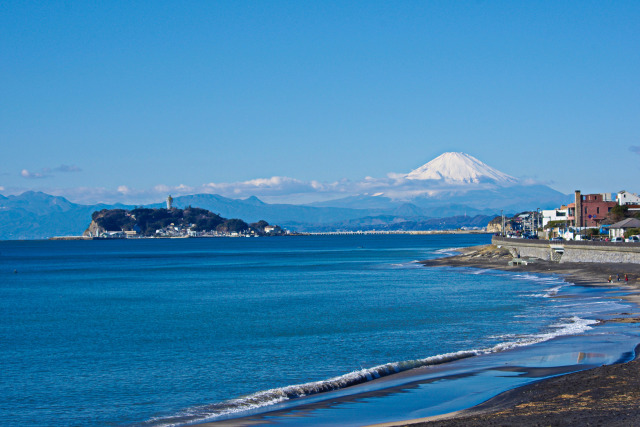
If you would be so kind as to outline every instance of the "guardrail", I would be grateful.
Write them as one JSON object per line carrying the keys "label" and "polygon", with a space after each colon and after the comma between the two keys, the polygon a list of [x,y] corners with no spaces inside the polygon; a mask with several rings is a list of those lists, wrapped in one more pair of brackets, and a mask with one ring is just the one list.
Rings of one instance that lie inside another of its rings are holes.
{"label": "guardrail", "polygon": [[512,238],[497,236],[493,236],[491,241],[501,242],[503,243],[548,246],[550,244],[558,245],[581,246],[615,247],[633,247],[640,248],[640,243],[622,242],[612,242],[593,240],[579,240],[581,241],[571,240],[554,241],[543,239],[530,239]]}

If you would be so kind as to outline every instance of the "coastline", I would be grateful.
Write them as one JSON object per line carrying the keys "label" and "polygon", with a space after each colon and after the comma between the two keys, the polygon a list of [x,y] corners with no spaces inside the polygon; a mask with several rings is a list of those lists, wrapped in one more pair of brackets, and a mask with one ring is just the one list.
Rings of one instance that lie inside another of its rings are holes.
{"label": "coastline", "polygon": [[[287,404],[274,406],[269,411],[225,420],[213,420],[198,425],[213,426],[269,424],[276,425],[293,425],[302,417],[307,425],[384,426],[419,425],[449,425],[454,426],[479,425],[569,425],[582,424],[566,418],[559,422],[547,421],[546,414],[535,413],[531,406],[536,403],[521,403],[510,396],[518,396],[530,387],[538,387],[560,378],[575,385],[584,392],[583,380],[568,380],[573,373],[599,372],[599,367],[637,366],[640,362],[620,365],[633,359],[636,354],[633,349],[640,341],[635,331],[621,340],[620,327],[629,330],[638,326],[640,309],[627,304],[625,308],[592,317],[600,332],[574,335],[566,334],[538,343],[449,362],[441,365],[416,368],[329,393],[328,395],[306,398],[291,407]],[[490,245],[454,249],[461,254],[420,262],[425,265],[479,269],[474,274],[499,270],[526,277],[529,273],[543,280],[544,273],[556,276],[553,280],[579,285],[581,295],[593,293],[605,299],[619,300],[623,298],[636,304],[640,299],[631,292],[638,289],[637,281],[640,276],[640,266],[631,266],[625,269],[630,279],[629,287],[607,281],[611,269],[620,270],[626,266],[618,265],[561,265],[542,262],[512,267],[506,263],[512,258],[508,253]],[[498,418],[492,422],[494,414],[505,410],[509,405],[530,408],[528,418],[514,421]],[[474,390],[453,400],[446,399],[434,405],[425,401],[432,394],[446,396],[452,389],[469,390],[468,385]],[[635,405],[640,399],[628,394],[620,388],[613,388],[614,397],[621,393]],[[605,388],[614,374],[605,371],[599,385]],[[563,400],[573,395],[584,398],[583,394],[564,392],[560,395]],[[474,384],[488,382],[492,383],[481,391]],[[617,352],[609,343],[619,346],[621,356],[609,357]],[[315,421],[312,414],[325,412],[321,420]],[[554,386],[547,386],[545,390],[570,390]],[[599,398],[605,396],[598,386],[594,386]],[[365,406],[369,400],[376,401],[375,407]],[[423,384],[427,385],[426,393],[419,394]],[[584,412],[585,406],[583,400],[578,408]],[[468,417],[480,417],[475,424]],[[540,406],[541,410],[551,412],[546,406]],[[621,417],[625,420],[621,425],[628,425],[628,418]],[[543,398],[542,403],[546,404],[551,398]],[[597,416],[597,412],[591,411],[588,416]],[[574,298],[570,294],[557,298]],[[626,345],[630,338],[635,341]],[[327,412],[336,414],[333,418]],[[617,378],[625,378],[625,373]]]}
{"label": "coastline", "polygon": [[[438,426],[447,427],[470,426],[502,426],[509,425],[528,426],[551,425],[598,425],[623,426],[640,424],[640,344],[635,349],[635,358],[630,362],[607,365],[543,380],[504,392],[479,405],[463,410],[437,416],[399,422],[376,424],[375,427],[406,426]],[[574,284],[587,287],[607,287],[628,289],[630,293],[622,298],[640,305],[640,264],[584,263],[566,263],[562,264],[537,260],[526,265],[508,266],[511,254],[492,245],[474,247],[458,249],[459,254],[420,262],[426,266],[462,267],[542,274],[555,274]],[[640,323],[640,313],[623,313],[625,317],[607,320],[609,322]],[[618,273],[628,275],[629,282],[615,280]],[[609,282],[609,274],[614,281]]]}

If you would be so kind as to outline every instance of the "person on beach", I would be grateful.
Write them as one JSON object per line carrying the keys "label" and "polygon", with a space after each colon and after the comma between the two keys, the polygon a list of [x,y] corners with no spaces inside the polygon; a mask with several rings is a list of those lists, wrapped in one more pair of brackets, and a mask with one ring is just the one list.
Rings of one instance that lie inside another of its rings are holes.
{"label": "person on beach", "polygon": [[620,279],[620,275],[618,272],[617,276],[617,280],[619,283]]}
{"label": "person on beach", "polygon": [[625,284],[629,285],[628,284],[628,276],[629,275],[625,274]]}
{"label": "person on beach", "polygon": [[612,277],[613,276],[609,275],[608,280],[609,283],[613,282],[612,281]]}

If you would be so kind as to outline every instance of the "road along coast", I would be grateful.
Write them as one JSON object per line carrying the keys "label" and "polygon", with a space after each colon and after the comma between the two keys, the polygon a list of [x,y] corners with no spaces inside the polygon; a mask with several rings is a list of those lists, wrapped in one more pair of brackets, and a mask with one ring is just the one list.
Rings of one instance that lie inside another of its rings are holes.
{"label": "road along coast", "polygon": [[[450,414],[405,422],[383,425],[442,426],[539,426],[594,425],[621,426],[640,425],[640,361],[637,356],[640,350],[639,345],[635,350],[635,358],[632,362],[602,366],[541,381],[505,392],[480,405]],[[509,265],[512,256],[508,249],[490,245],[460,249],[458,255],[422,262],[427,266],[467,267],[539,274],[555,274],[563,276],[566,281],[583,286],[603,286],[628,287],[631,292],[625,298],[636,303],[640,303],[639,292],[640,265],[623,263],[560,263],[538,260],[521,264]],[[609,319],[608,322],[639,323],[640,313],[624,313],[619,319]],[[609,283],[609,276],[613,278],[613,283]],[[618,273],[622,280],[617,282]],[[629,280],[624,282],[625,273]]]}

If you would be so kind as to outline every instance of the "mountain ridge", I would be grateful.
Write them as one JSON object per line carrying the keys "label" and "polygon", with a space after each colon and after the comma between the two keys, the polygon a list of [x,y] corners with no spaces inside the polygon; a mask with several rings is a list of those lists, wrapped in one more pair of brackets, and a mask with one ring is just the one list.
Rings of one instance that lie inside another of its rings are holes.
{"label": "mountain ridge", "polygon": [[[553,208],[569,202],[572,197],[540,184],[525,184],[465,153],[445,153],[406,174],[392,177],[388,180],[374,180],[371,194],[363,193],[322,202],[303,204],[266,203],[254,195],[241,199],[234,199],[217,194],[203,193],[173,197],[174,206],[180,208],[191,206],[206,209],[227,218],[239,218],[251,222],[262,220],[285,227],[309,231],[334,227],[353,227],[378,225],[412,227],[431,226],[434,218],[460,217],[451,223],[461,227],[474,216],[482,218],[474,220],[475,225],[500,212],[513,213],[529,210]],[[34,191],[28,191],[18,195],[0,196],[0,239],[45,238],[57,235],[80,235],[90,221],[91,213],[103,209],[130,209],[135,206],[119,204],[102,204],[86,205],[76,204],[62,197]],[[164,208],[165,201],[143,205],[152,208]]]}

